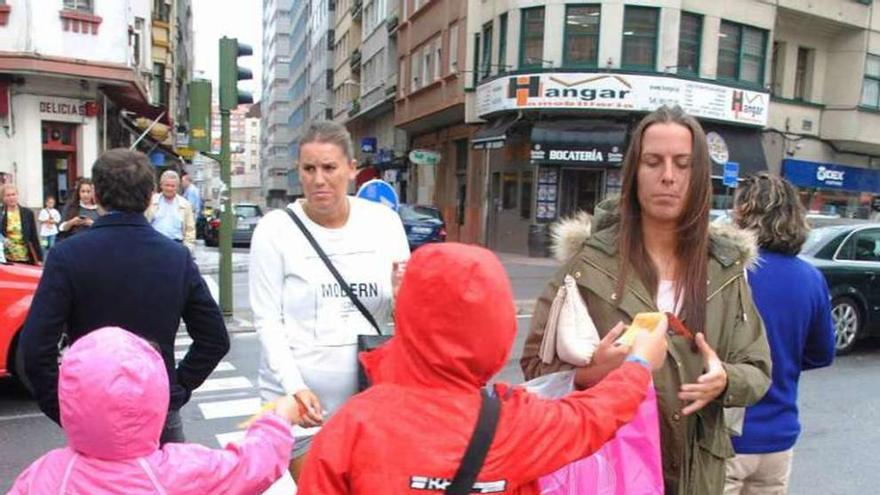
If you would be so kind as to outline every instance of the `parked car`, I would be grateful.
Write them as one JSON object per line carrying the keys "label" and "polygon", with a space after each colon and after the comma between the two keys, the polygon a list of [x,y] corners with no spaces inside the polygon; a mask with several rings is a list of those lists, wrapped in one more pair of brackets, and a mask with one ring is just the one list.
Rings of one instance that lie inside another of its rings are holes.
{"label": "parked car", "polygon": [[832,298],[832,317],[835,325],[837,354],[849,353],[861,338],[880,334],[880,223],[849,223],[851,224],[820,227],[812,231],[802,249],[801,257],[817,267],[825,276]]}
{"label": "parked car", "polygon": [[[250,246],[253,231],[263,214],[262,210],[258,205],[249,203],[240,203],[233,205],[233,210],[235,221],[233,232],[232,241],[233,245],[243,245]],[[219,245],[219,236],[221,220],[220,218],[221,212],[217,209],[214,216],[209,219],[206,224],[204,234],[204,238],[206,246],[215,247]]]}
{"label": "parked car", "polygon": [[23,264],[11,263],[0,263],[0,377],[13,375],[29,388],[24,372],[24,364],[22,352],[18,352],[19,336],[23,326],[42,272],[41,268]]}
{"label": "parked car", "polygon": [[402,221],[411,251],[425,244],[435,242],[445,242],[447,235],[445,224],[441,212],[436,207],[420,205],[401,204],[398,212]]}

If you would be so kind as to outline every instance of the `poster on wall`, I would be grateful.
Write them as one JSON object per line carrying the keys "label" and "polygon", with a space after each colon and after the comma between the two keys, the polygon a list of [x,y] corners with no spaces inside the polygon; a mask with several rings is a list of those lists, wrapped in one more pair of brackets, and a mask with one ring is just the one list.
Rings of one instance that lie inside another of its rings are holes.
{"label": "poster on wall", "polygon": [[552,168],[541,168],[538,174],[538,187],[536,205],[536,219],[540,221],[550,221],[556,219],[557,211],[558,169]]}

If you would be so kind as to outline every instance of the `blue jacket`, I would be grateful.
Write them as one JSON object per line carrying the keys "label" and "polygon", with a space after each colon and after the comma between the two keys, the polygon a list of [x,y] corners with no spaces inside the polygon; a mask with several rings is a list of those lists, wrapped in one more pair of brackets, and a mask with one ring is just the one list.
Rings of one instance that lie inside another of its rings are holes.
{"label": "blue jacket", "polygon": [[761,249],[758,267],[748,275],[754,301],[765,325],[773,363],[771,387],[762,400],[746,410],[742,436],[732,438],[735,451],[741,454],[758,454],[784,451],[793,447],[800,433],[797,403],[799,377],[802,370],[828,366],[832,363],[835,350],[835,334],[830,312],[830,296],[825,278],[817,269],[796,256],[771,252]]}
{"label": "blue jacket", "polygon": [[[223,318],[188,250],[182,245],[169,240],[151,227],[141,213],[112,213],[99,218],[91,228],[57,245],[48,258],[21,336],[27,374],[42,410],[55,421],[59,421],[57,391],[58,369],[58,341],[64,330],[72,342],[96,329],[107,326],[119,326],[159,345],[170,379],[170,409],[177,410],[187,402],[191,392],[205,380],[229,349],[229,339]],[[175,367],[174,341],[182,317],[193,343],[183,360]]]}

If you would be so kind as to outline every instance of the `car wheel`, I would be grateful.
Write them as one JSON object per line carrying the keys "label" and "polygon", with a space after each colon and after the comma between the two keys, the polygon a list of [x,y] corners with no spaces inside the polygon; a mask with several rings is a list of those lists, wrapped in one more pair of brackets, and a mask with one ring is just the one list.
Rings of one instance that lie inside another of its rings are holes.
{"label": "car wheel", "polygon": [[33,388],[26,375],[25,370],[24,354],[19,337],[16,340],[13,369],[15,377],[32,396],[33,393]]}
{"label": "car wheel", "polygon": [[858,307],[852,299],[845,297],[840,297],[832,300],[832,319],[834,324],[836,337],[835,347],[838,355],[849,353],[854,347],[858,338],[862,323],[860,312]]}

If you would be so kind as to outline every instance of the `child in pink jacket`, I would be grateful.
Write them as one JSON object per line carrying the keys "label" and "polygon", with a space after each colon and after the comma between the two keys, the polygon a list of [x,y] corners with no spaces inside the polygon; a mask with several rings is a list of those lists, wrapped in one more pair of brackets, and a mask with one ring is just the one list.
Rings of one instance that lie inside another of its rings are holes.
{"label": "child in pink jacket", "polygon": [[231,444],[221,451],[194,444],[168,444],[159,449],[159,440],[168,408],[169,380],[161,356],[144,340],[120,328],[104,328],[90,333],[75,342],[62,359],[58,390],[62,423],[70,444],[42,456],[20,475],[11,491],[11,495],[86,494],[90,495],[191,494],[257,494],[267,489],[286,469],[292,446],[291,422],[299,422],[299,411],[292,399],[280,401],[274,412],[263,415],[250,426],[244,439],[237,445]]}

